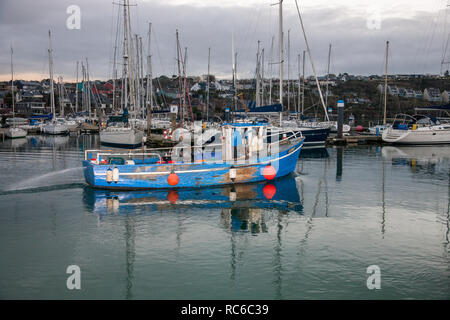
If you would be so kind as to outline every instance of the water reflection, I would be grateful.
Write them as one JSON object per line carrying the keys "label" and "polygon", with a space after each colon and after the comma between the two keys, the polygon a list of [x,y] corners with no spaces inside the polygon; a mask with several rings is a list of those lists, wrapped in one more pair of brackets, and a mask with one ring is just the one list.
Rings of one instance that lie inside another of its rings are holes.
{"label": "water reflection", "polygon": [[20,138],[16,139],[5,139],[2,143],[2,147],[3,145],[6,149],[7,148],[14,150],[14,151],[18,148],[19,148],[23,146],[27,143],[27,138]]}
{"label": "water reflection", "polygon": [[321,158],[327,158],[329,157],[329,153],[327,149],[328,148],[322,147],[324,148],[312,148],[310,149],[306,148],[302,148],[299,158],[302,159]]}
{"label": "water reflection", "polygon": [[211,209],[218,208],[222,209],[222,226],[233,231],[239,231],[264,232],[265,228],[261,215],[261,209],[272,209],[286,211],[302,212],[302,205],[296,180],[293,174],[267,183],[239,184],[230,186],[211,188],[183,189],[173,190],[157,190],[121,191],[99,190],[86,186],[83,191],[83,199],[87,208],[100,216],[106,215],[131,214],[135,212],[136,207],[144,208],[146,212],[165,212],[181,209]]}
{"label": "water reflection", "polygon": [[411,172],[416,174],[417,177],[433,176],[435,178],[447,179],[448,168],[450,163],[450,146],[402,146],[394,147],[392,146],[382,147],[382,156],[385,161],[390,161],[395,166],[405,166],[409,167]]}

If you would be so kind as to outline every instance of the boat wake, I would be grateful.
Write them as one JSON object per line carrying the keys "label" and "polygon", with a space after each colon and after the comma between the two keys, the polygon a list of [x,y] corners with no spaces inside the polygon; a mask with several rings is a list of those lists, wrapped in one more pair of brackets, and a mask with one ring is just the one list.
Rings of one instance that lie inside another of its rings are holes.
{"label": "boat wake", "polygon": [[75,185],[77,187],[84,184],[84,180],[82,174],[82,167],[78,167],[72,168],[50,172],[33,177],[24,180],[7,187],[3,190],[0,191],[1,194],[9,193],[19,191],[33,191],[43,189],[52,189],[63,187],[71,186]]}

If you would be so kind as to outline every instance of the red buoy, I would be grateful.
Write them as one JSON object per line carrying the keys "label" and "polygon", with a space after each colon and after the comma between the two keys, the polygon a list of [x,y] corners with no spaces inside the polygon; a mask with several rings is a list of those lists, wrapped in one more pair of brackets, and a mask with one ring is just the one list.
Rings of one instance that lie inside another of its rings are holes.
{"label": "red buoy", "polygon": [[357,125],[359,126],[356,126],[356,131],[359,132],[363,132],[363,127],[361,125]]}
{"label": "red buoy", "polygon": [[170,203],[175,204],[179,200],[179,196],[177,191],[173,190],[172,190],[168,193],[167,198],[168,199]]}
{"label": "red buoy", "polygon": [[273,198],[276,193],[276,187],[272,184],[267,184],[263,189],[263,193],[265,197],[269,200]]}
{"label": "red buoy", "polygon": [[169,185],[174,186],[178,184],[179,180],[179,178],[177,174],[176,173],[173,173],[169,174],[169,175],[167,179],[167,183],[168,181]]}
{"label": "red buoy", "polygon": [[267,165],[263,170],[263,175],[267,180],[271,180],[275,178],[276,174],[276,170],[273,166],[269,165]]}

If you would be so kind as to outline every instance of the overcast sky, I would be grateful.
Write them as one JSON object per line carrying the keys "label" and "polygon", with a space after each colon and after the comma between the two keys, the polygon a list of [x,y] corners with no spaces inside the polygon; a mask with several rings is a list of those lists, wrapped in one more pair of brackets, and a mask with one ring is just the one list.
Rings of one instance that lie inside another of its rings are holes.
{"label": "overcast sky", "polygon": [[[385,49],[386,40],[390,40],[389,73],[439,73],[446,39],[450,30],[450,8],[447,0],[379,0],[375,1],[363,0],[298,0],[316,69],[319,74],[325,74],[327,66],[328,45],[332,44],[330,72],[338,74],[343,72],[366,75],[384,73]],[[257,40],[261,40],[261,48],[265,49],[265,73],[270,75],[271,38],[275,37],[273,60],[278,60],[278,6],[270,6],[278,0],[130,0],[130,4],[138,4],[131,8],[132,31],[142,36],[146,56],[148,23],[152,22],[153,27],[151,48],[154,75],[171,75],[176,73],[176,53],[175,30],[179,29],[181,45],[188,48],[187,61],[187,74],[199,75],[207,73],[208,47],[211,47],[211,73],[223,78],[230,77],[232,61],[232,33],[238,57],[237,66],[239,78],[250,78],[254,75],[257,46]],[[91,78],[106,79],[111,77],[117,18],[121,8],[110,0],[0,0],[0,80],[10,80],[10,43],[14,50],[14,71],[16,79],[40,79],[48,77],[48,30],[52,29],[53,39],[55,77],[62,75],[65,80],[74,80],[76,75],[76,61],[89,59]],[[287,77],[287,34],[290,29],[290,70],[291,78],[297,78],[297,55],[306,49],[295,5],[295,0],[284,0],[284,10],[285,76]],[[67,29],[66,22],[70,15],[65,12],[70,5],[77,5],[81,11],[81,29]],[[306,74],[312,74],[311,65],[307,59]],[[272,65],[272,72],[275,77],[278,73],[278,65]]]}

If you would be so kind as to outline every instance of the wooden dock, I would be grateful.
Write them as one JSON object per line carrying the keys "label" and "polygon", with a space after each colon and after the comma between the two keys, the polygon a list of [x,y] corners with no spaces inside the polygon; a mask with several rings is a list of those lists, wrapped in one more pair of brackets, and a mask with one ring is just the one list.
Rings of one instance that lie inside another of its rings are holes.
{"label": "wooden dock", "polygon": [[369,135],[349,135],[347,136],[343,136],[343,138],[331,137],[330,136],[327,140],[327,144],[330,145],[338,145],[359,144],[383,144],[383,142],[381,136]]}

